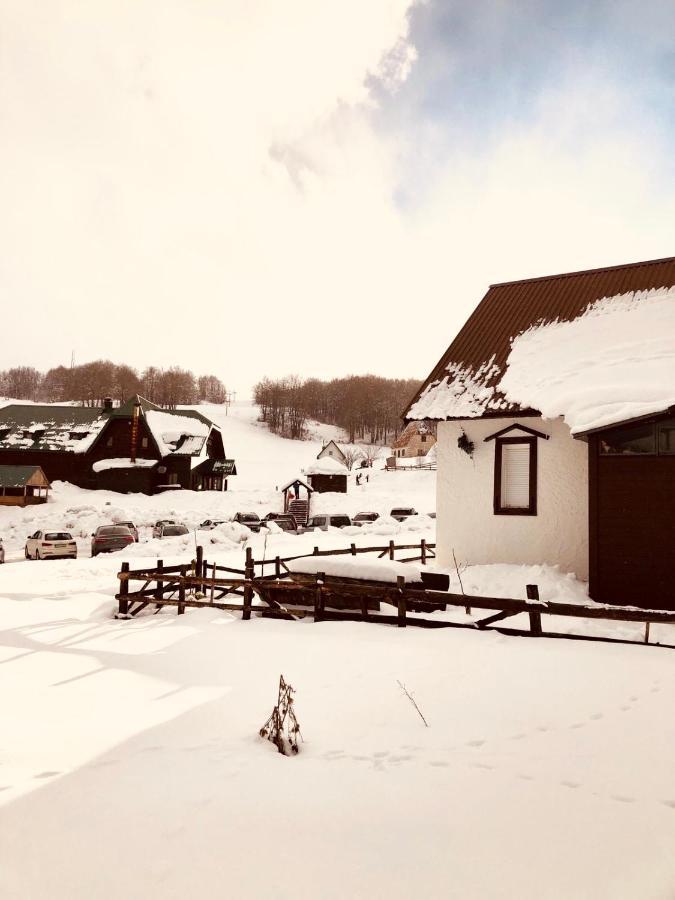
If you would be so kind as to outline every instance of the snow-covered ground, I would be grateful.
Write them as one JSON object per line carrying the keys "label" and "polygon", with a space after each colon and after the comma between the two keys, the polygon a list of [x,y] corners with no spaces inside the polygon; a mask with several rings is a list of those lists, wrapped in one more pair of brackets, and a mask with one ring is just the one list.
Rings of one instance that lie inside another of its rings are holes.
{"label": "snow-covered ground", "polygon": [[[239,408],[223,420],[226,449],[241,473],[226,494],[173,493],[152,497],[86,492],[58,484],[49,506],[0,511],[0,529],[13,563],[0,567],[0,695],[3,699],[0,760],[0,896],[20,900],[216,897],[312,899],[334,898],[670,898],[675,892],[675,777],[671,760],[675,737],[675,652],[664,648],[513,637],[455,629],[399,629],[371,624],[272,621],[194,609],[179,617],[169,609],[130,621],[113,620],[115,574],[129,551],[88,559],[86,549],[91,528],[122,514],[140,524],[142,542],[153,520],[173,513],[190,525],[250,508],[264,513],[281,502],[276,487],[315,457],[319,444],[288,442],[270,435]],[[411,504],[423,513],[434,509],[435,471],[393,473],[371,470],[369,482],[345,495],[322,495],[321,508],[351,512]],[[585,600],[585,584],[546,567],[480,566],[460,572],[466,592],[523,597],[526,583],[539,583],[542,599]],[[385,522],[368,531],[267,536],[267,556],[331,546],[433,540],[433,520],[423,517],[400,526]],[[304,742],[297,757],[285,758],[256,734],[274,705],[280,672],[293,684]],[[83,554],[75,561],[27,562],[21,559],[24,536],[47,521],[76,530]],[[208,559],[242,564],[244,531],[200,532]],[[134,561],[191,559],[195,536],[142,543],[133,548]],[[637,638],[641,627],[576,620],[551,622],[548,628]],[[672,627],[656,626],[650,639],[675,644]],[[427,728],[398,683],[412,693],[429,724]],[[458,622],[472,621],[460,608],[442,615]],[[265,537],[248,537],[260,558]]]}

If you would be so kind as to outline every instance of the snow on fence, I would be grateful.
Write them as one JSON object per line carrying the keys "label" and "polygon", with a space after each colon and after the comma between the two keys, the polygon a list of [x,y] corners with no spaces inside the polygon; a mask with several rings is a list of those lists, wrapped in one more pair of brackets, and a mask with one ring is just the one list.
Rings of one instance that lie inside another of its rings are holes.
{"label": "snow on fence", "polygon": [[[399,564],[417,561],[423,566],[434,557],[435,545],[422,540],[419,544],[397,545],[391,540],[387,546],[320,551],[316,546],[312,554],[267,560],[255,560],[251,548],[246,548],[244,568],[240,569],[209,563],[203,557],[203,548],[198,546],[196,558],[188,565],[166,566],[158,559],[156,567],[132,570],[126,561],[118,574],[119,584],[117,618],[130,619],[154,603],[156,613],[165,605],[176,606],[180,615],[189,607],[209,607],[241,613],[244,620],[250,620],[252,611],[265,617],[293,620],[310,616],[316,622],[327,620],[365,621],[402,627],[409,625],[427,628],[469,628],[475,630],[497,630],[504,634],[628,643],[636,641],[601,636],[545,632],[542,628],[542,616],[645,623],[644,643],[648,643],[651,623],[675,624],[675,611],[592,604],[576,604],[539,600],[538,585],[526,585],[527,599],[487,597],[452,593],[445,589],[431,587],[432,578],[448,577],[418,569],[419,578],[415,577],[412,569],[400,575]],[[422,618],[419,613],[445,612],[448,606],[493,612],[478,621],[466,622]],[[373,559],[350,570],[322,558],[348,555],[354,557],[364,553],[377,554],[378,561],[387,558],[393,565],[376,570]],[[491,626],[508,618],[523,614],[529,616],[529,629]],[[396,551],[420,551],[402,560],[395,560]],[[380,614],[381,603],[393,606],[394,614]],[[131,590],[131,582],[143,582],[138,590]],[[272,574],[265,574],[264,567],[273,567]],[[241,597],[241,602],[231,602],[231,597]],[[675,645],[655,644],[673,649]]]}

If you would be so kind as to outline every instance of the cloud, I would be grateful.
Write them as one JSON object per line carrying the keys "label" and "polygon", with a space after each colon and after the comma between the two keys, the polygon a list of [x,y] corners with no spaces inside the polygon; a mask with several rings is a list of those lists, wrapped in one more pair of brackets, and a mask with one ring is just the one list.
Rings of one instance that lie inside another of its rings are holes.
{"label": "cloud", "polygon": [[[30,334],[30,342],[4,347],[4,366],[25,361],[47,366],[68,360],[73,346],[79,361],[102,356],[213,371],[241,392],[263,374],[333,375],[364,372],[424,377],[491,282],[673,253],[672,140],[649,101],[655,82],[620,77],[597,38],[595,53],[571,48],[545,76],[540,52],[529,71],[511,72],[508,94],[478,46],[480,22],[439,29],[434,45],[416,38],[415,21],[450,8],[438,2],[417,8],[410,0],[255,2],[219,2],[11,3],[0,4],[3,27],[0,109],[5,139],[0,146],[1,245],[0,289],[16,333]],[[498,17],[488,30],[490,47],[517,43],[510,17]]]}

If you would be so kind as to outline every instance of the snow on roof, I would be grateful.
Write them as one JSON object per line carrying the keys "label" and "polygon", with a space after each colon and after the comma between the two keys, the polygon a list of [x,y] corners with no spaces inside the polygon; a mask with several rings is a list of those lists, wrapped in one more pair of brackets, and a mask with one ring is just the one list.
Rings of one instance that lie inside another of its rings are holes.
{"label": "snow on roof", "polygon": [[[212,427],[200,418],[154,410],[148,410],[145,415],[148,426],[157,444],[162,456],[169,455],[176,451],[183,438],[184,440],[200,437],[205,440]],[[203,444],[203,440],[197,448],[197,442],[193,443],[194,452],[199,453]],[[179,452],[188,452],[181,448]]]}
{"label": "snow on roof", "polygon": [[501,372],[493,357],[476,369],[455,364],[449,364],[442,378],[428,385],[406,413],[407,418],[416,419],[476,418],[488,411],[495,411],[508,405],[495,395],[493,380]]}
{"label": "snow on roof", "polygon": [[331,457],[322,457],[324,458],[318,459],[303,470],[305,475],[348,475],[348,470],[343,464]]}
{"label": "snow on roof", "polygon": [[108,459],[102,459],[97,461],[92,464],[92,471],[97,472],[111,469],[132,468],[151,468],[157,464],[157,459],[137,458],[134,462],[129,458],[110,458]]}
{"label": "snow on roof", "polygon": [[555,322],[535,327],[515,338],[499,388],[510,401],[539,410],[547,418],[562,416],[575,434],[666,410],[675,404],[675,287],[661,289],[633,292],[604,298],[590,305],[582,315],[571,321]]}

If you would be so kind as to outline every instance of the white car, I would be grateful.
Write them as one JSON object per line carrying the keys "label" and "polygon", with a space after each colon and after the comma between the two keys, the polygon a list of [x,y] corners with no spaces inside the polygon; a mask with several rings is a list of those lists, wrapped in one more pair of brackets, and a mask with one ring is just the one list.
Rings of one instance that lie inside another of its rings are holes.
{"label": "white car", "polygon": [[161,534],[163,526],[168,525],[173,525],[177,524],[175,520],[171,519],[161,519],[156,521],[155,525],[153,526],[152,535],[153,538],[158,538],[162,536]]}
{"label": "white car", "polygon": [[77,545],[71,534],[67,532],[45,531],[40,530],[28,537],[25,546],[25,559],[68,558],[77,558]]}

